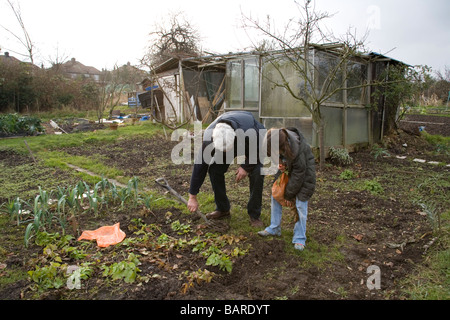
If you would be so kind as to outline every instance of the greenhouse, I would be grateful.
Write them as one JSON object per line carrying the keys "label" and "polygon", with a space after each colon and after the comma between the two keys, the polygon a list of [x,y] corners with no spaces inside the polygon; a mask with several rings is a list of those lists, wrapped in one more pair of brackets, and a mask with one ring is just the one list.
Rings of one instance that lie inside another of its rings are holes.
{"label": "greenhouse", "polygon": [[[344,147],[350,150],[362,146],[379,142],[382,138],[386,112],[397,112],[399,106],[387,103],[380,94],[375,101],[373,94],[376,89],[375,80],[379,79],[388,64],[407,66],[401,62],[376,53],[357,54],[343,58],[340,52],[341,44],[313,45],[308,52],[307,58],[309,69],[305,74],[299,68],[300,63],[284,52],[250,52],[171,59],[171,71],[158,67],[156,75],[159,79],[160,89],[163,89],[166,101],[170,95],[175,98],[163,103],[166,107],[170,104],[172,112],[167,116],[175,121],[198,120],[208,124],[222,112],[241,110],[252,112],[256,118],[268,128],[279,127],[298,127],[312,147],[319,147],[319,133],[317,114],[319,114],[323,128],[324,147]],[[321,100],[315,120],[312,111],[313,107],[307,105],[304,101],[311,101],[312,97]],[[171,86],[160,85],[164,78]],[[310,99],[303,99],[308,93]]]}

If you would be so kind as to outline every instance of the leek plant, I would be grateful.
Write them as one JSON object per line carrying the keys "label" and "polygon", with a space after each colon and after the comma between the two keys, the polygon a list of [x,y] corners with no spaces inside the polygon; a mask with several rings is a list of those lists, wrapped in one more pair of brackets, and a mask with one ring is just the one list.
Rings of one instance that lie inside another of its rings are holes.
{"label": "leek plant", "polygon": [[9,200],[5,203],[2,205],[7,209],[5,210],[1,210],[9,214],[11,220],[12,222],[15,218],[19,227],[21,215],[23,213],[22,206],[22,202],[19,197],[16,197],[16,198]]}
{"label": "leek plant", "polygon": [[124,204],[126,200],[130,197],[130,192],[128,188],[120,188],[118,192],[118,196],[121,202],[121,209],[125,208],[124,207]]}
{"label": "leek plant", "polygon": [[134,207],[136,207],[138,202],[138,184],[139,180],[138,177],[134,177],[128,181],[128,183],[127,187],[129,195],[131,195],[132,189],[134,193]]}

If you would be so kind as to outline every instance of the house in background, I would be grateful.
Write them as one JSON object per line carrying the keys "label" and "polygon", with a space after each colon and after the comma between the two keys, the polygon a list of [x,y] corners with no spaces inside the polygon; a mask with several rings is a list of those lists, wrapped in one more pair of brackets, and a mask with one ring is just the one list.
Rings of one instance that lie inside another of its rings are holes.
{"label": "house in background", "polygon": [[24,62],[12,56],[11,56],[9,52],[4,52],[4,54],[2,55],[0,55],[0,63],[4,64],[2,65],[16,66],[21,65],[30,67],[33,69],[39,69],[39,67],[35,65],[30,62]]}
{"label": "house in background", "polygon": [[68,77],[72,79],[84,78],[88,78],[93,80],[100,83],[101,75],[101,71],[100,71],[94,67],[90,66],[86,66],[78,61],[73,57],[71,60],[64,63],[60,66],[60,70]]}

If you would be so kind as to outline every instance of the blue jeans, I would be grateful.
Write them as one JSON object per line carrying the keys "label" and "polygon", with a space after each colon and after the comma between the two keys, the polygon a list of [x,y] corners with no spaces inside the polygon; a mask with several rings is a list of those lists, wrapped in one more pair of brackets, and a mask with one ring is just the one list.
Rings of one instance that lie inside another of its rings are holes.
{"label": "blue jeans", "polygon": [[[292,243],[299,243],[305,246],[306,238],[306,226],[308,206],[308,202],[296,199],[296,206],[299,217],[299,220],[295,224],[294,229],[294,233]],[[273,235],[281,235],[281,227],[282,211],[282,207],[278,201],[271,197],[271,222],[270,226],[265,229],[268,232]]]}

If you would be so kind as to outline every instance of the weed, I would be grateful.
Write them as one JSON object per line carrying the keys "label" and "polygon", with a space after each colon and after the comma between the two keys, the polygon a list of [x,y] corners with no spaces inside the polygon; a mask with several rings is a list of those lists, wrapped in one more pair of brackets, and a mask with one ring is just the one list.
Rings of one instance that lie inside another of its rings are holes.
{"label": "weed", "polygon": [[422,209],[424,213],[426,213],[428,219],[430,223],[430,224],[434,231],[438,231],[440,234],[441,228],[441,211],[440,211],[438,206],[434,203],[427,203],[419,202],[418,204]]}
{"label": "weed", "polygon": [[378,157],[383,156],[390,156],[390,153],[385,149],[381,147],[377,144],[374,144],[372,147],[371,153],[374,157],[375,161]]}
{"label": "weed", "polygon": [[356,176],[356,175],[351,169],[347,169],[345,170],[339,175],[340,179],[346,180],[350,180],[355,178]]}
{"label": "weed", "polygon": [[366,190],[375,195],[380,194],[382,194],[384,191],[383,187],[381,185],[376,179],[371,179],[373,180],[368,180],[364,181],[363,191],[364,190]]}

